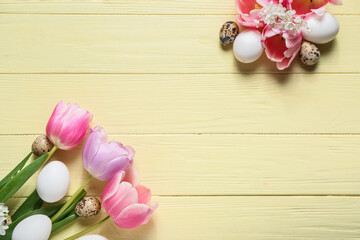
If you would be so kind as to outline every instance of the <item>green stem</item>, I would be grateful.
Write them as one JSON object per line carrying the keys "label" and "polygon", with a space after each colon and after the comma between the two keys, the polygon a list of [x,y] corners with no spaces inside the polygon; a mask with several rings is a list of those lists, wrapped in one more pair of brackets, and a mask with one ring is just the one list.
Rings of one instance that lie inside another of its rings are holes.
{"label": "green stem", "polygon": [[64,227],[69,224],[73,222],[79,217],[76,213],[73,213],[71,214],[62,220],[57,222],[52,225],[52,233],[53,233]]}
{"label": "green stem", "polygon": [[77,196],[69,207],[58,217],[56,222],[60,221],[72,211],[74,210],[78,202],[86,195],[86,191],[85,190],[81,190],[83,191]]}
{"label": "green stem", "polygon": [[18,191],[26,182],[44,163],[44,162],[48,161],[57,149],[59,147],[55,146],[54,146],[50,152],[45,154],[40,157],[36,159],[27,166],[25,167],[8,181],[1,189],[0,194],[0,202],[4,203]]}
{"label": "green stem", "polygon": [[44,165],[53,155],[58,148],[55,144],[49,153],[43,164]]}
{"label": "green stem", "polygon": [[92,179],[94,177],[90,176],[79,188],[70,198],[66,203],[51,219],[53,223],[57,220],[68,207],[77,199],[78,195],[80,195],[84,189]]}
{"label": "green stem", "polygon": [[96,224],[76,234],[70,237],[65,239],[66,240],[74,240],[90,232],[91,232],[101,226],[107,221],[111,218],[108,216]]}

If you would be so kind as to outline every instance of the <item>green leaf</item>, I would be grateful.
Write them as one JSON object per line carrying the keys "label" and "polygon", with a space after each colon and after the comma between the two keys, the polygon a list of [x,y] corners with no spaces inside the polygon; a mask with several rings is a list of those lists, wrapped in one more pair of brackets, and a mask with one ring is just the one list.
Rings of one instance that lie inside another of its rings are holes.
{"label": "green leaf", "polygon": [[49,218],[55,214],[64,204],[61,204],[61,205],[45,208],[35,210],[24,215],[20,217],[15,221],[10,224],[8,229],[6,231],[6,235],[1,237],[1,240],[11,240],[11,237],[14,230],[17,225],[18,224],[23,220],[28,217],[39,214],[47,215]]}
{"label": "green leaf", "polygon": [[40,157],[35,160],[27,166],[24,168],[9,181],[4,185],[0,192],[0,203],[4,203],[18,191],[24,184],[38,169],[47,159],[47,157],[49,153],[46,153]]}
{"label": "green leaf", "polygon": [[0,189],[14,176],[23,168],[30,157],[31,157],[32,153],[31,151],[14,169],[6,176],[0,181]]}
{"label": "green leaf", "polygon": [[39,196],[36,190],[36,188],[33,192],[23,203],[12,216],[12,220],[14,221],[18,219],[20,217],[28,213],[41,207],[43,203],[43,201]]}
{"label": "green leaf", "polygon": [[56,232],[56,231],[65,226],[76,220],[79,216],[74,212],[73,212],[70,214],[65,218],[64,219],[57,222],[52,225],[52,233]]}
{"label": "green leaf", "polygon": [[[61,221],[61,219],[63,219],[67,214],[68,216],[68,213],[74,210],[78,202],[86,195],[86,191],[84,190],[82,190],[79,195],[75,198],[69,207],[62,213],[61,214],[57,219]],[[58,222],[57,220],[56,222]]]}

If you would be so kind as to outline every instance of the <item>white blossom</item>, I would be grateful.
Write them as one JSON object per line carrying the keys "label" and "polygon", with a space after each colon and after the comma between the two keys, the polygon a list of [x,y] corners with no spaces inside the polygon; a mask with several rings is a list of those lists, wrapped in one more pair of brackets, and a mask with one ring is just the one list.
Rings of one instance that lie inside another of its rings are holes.
{"label": "white blossom", "polygon": [[262,9],[262,13],[263,15],[261,21],[273,28],[278,28],[284,32],[287,32],[294,35],[299,32],[303,29],[307,29],[307,25],[303,18],[299,16],[295,16],[296,12],[295,10],[289,10],[282,5],[280,0],[280,4],[275,4],[271,1],[267,6]]}
{"label": "white blossom", "polygon": [[8,207],[6,206],[2,203],[0,203],[0,236],[3,235],[5,235],[6,231],[8,228],[7,224],[6,226],[5,224],[8,216],[9,210],[8,212]]}

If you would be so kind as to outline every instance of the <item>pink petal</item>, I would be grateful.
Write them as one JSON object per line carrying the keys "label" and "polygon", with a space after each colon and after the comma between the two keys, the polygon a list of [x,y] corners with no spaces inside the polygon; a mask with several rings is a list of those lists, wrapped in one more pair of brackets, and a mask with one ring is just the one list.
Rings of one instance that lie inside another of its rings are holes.
{"label": "pink petal", "polygon": [[312,9],[311,11],[319,16],[323,16],[325,14],[326,10],[326,5],[323,6],[323,7],[316,9]]}
{"label": "pink petal", "polygon": [[136,189],[138,193],[138,203],[145,204],[147,204],[151,199],[151,190],[148,188],[142,185],[138,185],[136,188]]}
{"label": "pink petal", "polygon": [[335,5],[343,5],[343,4],[342,0],[329,0],[329,2]]}
{"label": "pink petal", "polygon": [[114,176],[109,182],[104,189],[101,195],[101,202],[103,203],[113,196],[118,190],[120,186],[120,184],[125,174],[124,172],[118,172],[118,173],[114,175]]}
{"label": "pink petal", "polygon": [[123,210],[123,211],[117,218],[113,219],[117,226],[121,228],[127,229],[131,229],[147,223],[148,223],[150,219],[152,214],[157,207],[157,203],[151,206],[150,207],[144,204],[135,204],[130,206]]}
{"label": "pink petal", "polygon": [[243,14],[236,16],[236,18],[240,25],[247,27],[258,28],[262,28],[264,25],[264,23],[260,21],[262,17],[262,11],[258,9],[256,9],[249,12],[251,13],[248,14]]}
{"label": "pink petal", "polygon": [[[297,15],[305,15],[312,12],[313,11],[318,11],[317,9],[324,7],[326,4],[331,3],[337,5],[341,5],[343,1],[339,0],[310,0],[312,1],[306,0],[288,0],[288,8],[290,8],[296,11]],[[323,10],[319,10],[321,14],[321,12]]]}
{"label": "pink petal", "polygon": [[114,218],[118,217],[121,212],[127,207],[131,205],[139,203],[138,202],[138,194],[135,188],[132,187],[130,183],[124,182],[122,182],[118,190],[115,195],[114,195],[109,199],[103,203],[104,208],[109,215],[113,218]]}
{"label": "pink petal", "polygon": [[138,186],[139,184],[139,174],[137,168],[135,166],[131,166],[125,173],[124,181],[131,183],[134,186]]}
{"label": "pink petal", "polygon": [[250,13],[251,10],[255,9],[257,4],[256,5],[256,0],[235,0],[235,2],[237,9],[240,14],[246,14]]}
{"label": "pink petal", "polygon": [[263,42],[265,49],[266,54],[268,58],[272,61],[277,62],[281,62],[285,57],[284,52],[288,49],[286,46],[286,42],[284,38],[279,34],[275,34],[280,31],[279,30],[273,29],[266,29],[268,30],[264,30],[263,36],[264,40]]}
{"label": "pink petal", "polygon": [[72,103],[67,104],[63,101],[59,102],[50,118],[46,128],[47,135],[50,140],[55,145],[64,150],[68,150],[72,149],[80,143],[85,137],[91,122],[93,115],[84,109],[80,108],[78,104]]}
{"label": "pink petal", "polygon": [[278,1],[276,0],[257,0],[256,2],[263,7],[265,7],[271,3],[272,1],[274,4],[278,4]]}
{"label": "pink petal", "polygon": [[277,67],[279,70],[283,70],[289,67],[298,54],[300,50],[301,46],[301,40],[300,43],[297,45],[293,47],[292,52],[293,50],[293,55],[290,57],[283,59],[283,61],[279,63],[277,63]]}

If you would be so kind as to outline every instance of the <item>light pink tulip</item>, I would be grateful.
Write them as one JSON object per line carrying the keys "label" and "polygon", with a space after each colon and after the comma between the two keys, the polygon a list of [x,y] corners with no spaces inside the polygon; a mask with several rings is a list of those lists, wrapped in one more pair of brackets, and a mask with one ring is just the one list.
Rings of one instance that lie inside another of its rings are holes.
{"label": "light pink tulip", "polygon": [[120,171],[125,171],[132,165],[135,152],[133,148],[129,146],[124,146],[118,142],[112,141],[108,143],[108,137],[105,131],[102,127],[97,126],[93,129],[91,129],[88,137],[85,143],[82,156],[83,160],[83,164],[86,170],[94,177],[99,179],[103,181],[107,181],[112,179],[115,174]]}
{"label": "light pink tulip", "polygon": [[47,136],[51,142],[59,148],[59,149],[68,150],[72,149],[80,143],[85,137],[89,128],[93,115],[86,110],[82,108],[76,103],[71,103],[67,104],[63,101],[60,101],[55,108],[48,122],[46,129]]}
{"label": "light pink tulip", "polygon": [[134,168],[130,168],[131,176],[126,179],[132,182],[123,181],[124,176],[124,172],[118,172],[107,185],[103,191],[101,197],[102,206],[113,220],[118,227],[126,229],[131,229],[139,226],[148,223],[153,213],[159,205],[155,203],[148,205],[151,198],[151,190],[141,185],[137,185],[138,179],[138,174]]}
{"label": "light pink tulip", "polygon": [[278,70],[283,70],[288,68],[297,55],[301,47],[302,37],[301,33],[297,33],[296,35],[291,35],[286,33],[282,33],[282,30],[266,27],[263,31],[263,43],[267,57],[272,61],[276,62]]}
{"label": "light pink tulip", "polygon": [[311,0],[313,1],[305,0],[287,0],[287,4],[285,5],[288,9],[292,9],[296,11],[297,15],[305,15],[317,10],[317,9],[321,8],[325,6],[329,3],[331,3],[335,5],[342,5],[342,1],[340,0]]}

